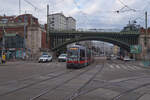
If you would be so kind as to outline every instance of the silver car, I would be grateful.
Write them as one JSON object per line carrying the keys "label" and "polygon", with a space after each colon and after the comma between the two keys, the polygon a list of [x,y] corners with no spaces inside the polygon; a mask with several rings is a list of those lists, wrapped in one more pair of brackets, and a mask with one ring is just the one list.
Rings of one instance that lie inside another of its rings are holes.
{"label": "silver car", "polygon": [[58,61],[61,62],[65,62],[67,58],[67,54],[62,54],[58,57]]}
{"label": "silver car", "polygon": [[39,63],[42,62],[51,62],[52,60],[52,56],[48,55],[42,55],[39,59],[38,63],[39,61]]}

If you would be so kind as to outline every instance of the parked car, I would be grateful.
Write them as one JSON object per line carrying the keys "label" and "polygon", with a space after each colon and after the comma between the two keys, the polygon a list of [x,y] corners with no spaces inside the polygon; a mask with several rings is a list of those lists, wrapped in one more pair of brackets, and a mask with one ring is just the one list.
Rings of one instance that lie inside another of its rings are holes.
{"label": "parked car", "polygon": [[67,59],[67,54],[60,54],[58,58],[58,61],[61,62],[65,62]]}
{"label": "parked car", "polygon": [[107,58],[107,60],[111,60],[111,56],[107,56],[106,60]]}
{"label": "parked car", "polygon": [[122,59],[125,61],[130,61],[131,59],[127,56],[126,56]]}
{"label": "parked car", "polygon": [[42,62],[48,62],[52,61],[52,56],[48,55],[42,55],[39,59],[38,63],[39,61],[39,63]]}
{"label": "parked car", "polygon": [[110,58],[113,60],[116,60],[117,58],[118,57],[114,56]]}

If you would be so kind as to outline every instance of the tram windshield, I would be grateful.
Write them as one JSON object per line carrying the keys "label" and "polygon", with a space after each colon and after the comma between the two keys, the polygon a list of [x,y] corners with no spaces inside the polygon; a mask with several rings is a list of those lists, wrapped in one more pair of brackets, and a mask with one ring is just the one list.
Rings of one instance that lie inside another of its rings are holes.
{"label": "tram windshield", "polygon": [[68,53],[68,57],[78,57],[79,52],[78,54],[79,51],[78,48],[69,48]]}

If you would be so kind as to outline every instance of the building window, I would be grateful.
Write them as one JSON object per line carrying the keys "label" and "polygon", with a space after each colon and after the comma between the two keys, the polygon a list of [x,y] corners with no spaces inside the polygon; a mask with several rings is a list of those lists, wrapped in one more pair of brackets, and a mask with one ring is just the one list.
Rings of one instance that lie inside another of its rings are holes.
{"label": "building window", "polygon": [[54,23],[54,20],[53,22],[52,20],[50,24]]}

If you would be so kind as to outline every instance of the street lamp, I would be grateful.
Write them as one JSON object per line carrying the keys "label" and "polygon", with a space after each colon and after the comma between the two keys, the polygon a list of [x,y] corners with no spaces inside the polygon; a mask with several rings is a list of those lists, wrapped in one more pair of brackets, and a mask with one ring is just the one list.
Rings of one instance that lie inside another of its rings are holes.
{"label": "street lamp", "polygon": [[105,52],[104,43],[103,41],[103,54],[105,57]]}

